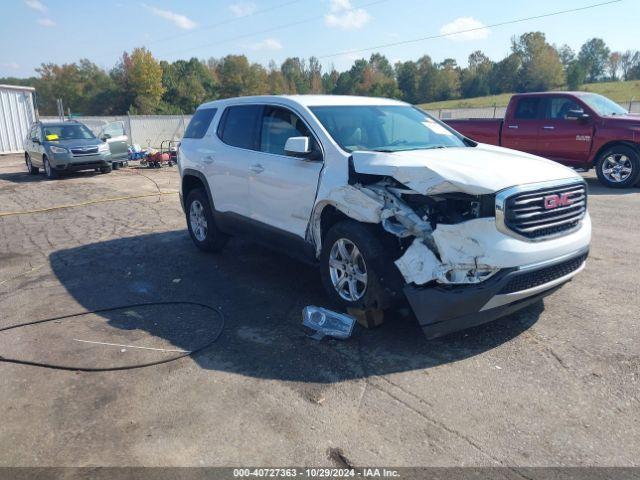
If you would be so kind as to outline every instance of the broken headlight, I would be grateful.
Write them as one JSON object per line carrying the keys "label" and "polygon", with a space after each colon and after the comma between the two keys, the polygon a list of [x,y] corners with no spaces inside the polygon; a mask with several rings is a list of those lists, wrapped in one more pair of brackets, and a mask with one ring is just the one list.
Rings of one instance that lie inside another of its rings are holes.
{"label": "broken headlight", "polygon": [[417,194],[403,194],[402,199],[409,206],[424,220],[430,221],[433,229],[438,224],[455,224],[478,218],[494,217],[495,213],[495,195],[479,195],[475,196],[461,193],[451,193],[432,196],[428,196]]}

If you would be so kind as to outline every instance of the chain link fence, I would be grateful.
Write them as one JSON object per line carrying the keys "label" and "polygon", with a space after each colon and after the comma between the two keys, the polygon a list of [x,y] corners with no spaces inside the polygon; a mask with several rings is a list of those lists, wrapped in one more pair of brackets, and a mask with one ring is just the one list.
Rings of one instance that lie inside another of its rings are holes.
{"label": "chain link fence", "polygon": [[[152,148],[159,149],[162,141],[167,140],[179,140],[183,137],[186,127],[191,119],[191,115],[126,115],[122,116],[87,116],[75,117],[75,119],[87,125],[97,135],[103,127],[109,123],[118,121],[122,122],[129,138],[129,143]],[[443,120],[469,118],[503,118],[506,112],[506,107],[491,106],[493,107],[425,110],[435,117]],[[631,112],[640,114],[640,101],[631,101],[627,102],[620,102],[621,106]],[[41,117],[41,121],[59,121],[58,117]]]}
{"label": "chain link fence", "polygon": [[[434,117],[444,120],[471,118],[504,118],[507,107],[491,106],[493,107],[471,108],[445,109],[431,110],[425,110]],[[640,114],[640,101],[631,100],[627,102],[618,102],[620,106],[632,113]]]}

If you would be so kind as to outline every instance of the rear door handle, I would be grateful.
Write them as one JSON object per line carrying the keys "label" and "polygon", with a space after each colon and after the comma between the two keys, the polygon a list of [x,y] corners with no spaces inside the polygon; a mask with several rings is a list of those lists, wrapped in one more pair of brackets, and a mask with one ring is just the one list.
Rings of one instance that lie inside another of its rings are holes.
{"label": "rear door handle", "polygon": [[517,125],[509,125],[508,128],[511,129],[517,129],[520,127]]}
{"label": "rear door handle", "polygon": [[250,169],[251,171],[258,174],[263,172],[264,171],[264,167],[260,164],[255,164],[250,167]]}
{"label": "rear door handle", "polygon": [[556,128],[553,126],[544,126],[543,129],[548,130],[553,130]]}

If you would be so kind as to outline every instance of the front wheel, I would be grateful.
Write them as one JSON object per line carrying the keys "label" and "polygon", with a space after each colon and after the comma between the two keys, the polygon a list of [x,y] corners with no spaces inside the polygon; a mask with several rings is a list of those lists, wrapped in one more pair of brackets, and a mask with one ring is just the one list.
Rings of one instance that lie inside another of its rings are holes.
{"label": "front wheel", "polygon": [[187,224],[189,233],[194,243],[200,250],[208,252],[215,252],[219,251],[224,247],[228,240],[228,236],[217,228],[206,192],[202,189],[198,188],[191,191],[188,195],[185,205]]}
{"label": "front wheel", "polygon": [[347,220],[336,224],[328,231],[324,239],[320,260],[321,276],[323,284],[333,302],[344,307],[364,310],[371,309],[385,309],[391,307],[400,296],[402,281],[393,261],[394,246],[387,243],[380,232],[373,227],[353,220]]}
{"label": "front wheel", "polygon": [[599,181],[604,185],[611,188],[626,188],[634,185],[640,177],[640,157],[639,152],[630,147],[622,145],[618,145],[610,148],[603,152],[598,159],[596,165],[596,171]]}
{"label": "front wheel", "polygon": [[58,171],[53,168],[50,164],[49,160],[45,157],[43,161],[44,164],[45,174],[48,179],[54,179],[58,178],[59,174]]}
{"label": "front wheel", "polygon": [[108,167],[104,167],[100,168],[100,172],[103,174],[107,174],[112,172],[112,166],[106,166]]}

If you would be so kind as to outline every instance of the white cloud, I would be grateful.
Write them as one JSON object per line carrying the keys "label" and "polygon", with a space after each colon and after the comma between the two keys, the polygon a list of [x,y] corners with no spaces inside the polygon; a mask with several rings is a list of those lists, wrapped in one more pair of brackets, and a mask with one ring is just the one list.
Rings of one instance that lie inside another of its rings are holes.
{"label": "white cloud", "polygon": [[483,23],[471,17],[459,17],[451,22],[442,26],[439,32],[443,35],[448,35],[448,38],[455,41],[464,41],[479,40],[487,38],[490,34],[490,29],[485,27]]}
{"label": "white cloud", "polygon": [[25,3],[27,7],[32,9],[43,13],[47,11],[47,7],[42,3],[38,0],[25,0],[24,3]]}
{"label": "white cloud", "polygon": [[330,13],[325,15],[325,24],[330,27],[334,28],[338,28],[346,30],[354,30],[362,28],[372,18],[367,11],[361,8],[354,8],[352,5],[350,0],[331,0]]}
{"label": "white cloud", "polygon": [[54,27],[57,25],[56,24],[52,19],[48,18],[41,18],[37,20],[37,22],[38,24],[45,27]]}
{"label": "white cloud", "polygon": [[268,50],[273,51],[280,50],[284,47],[279,40],[272,38],[268,38],[260,42],[253,44],[251,47],[252,50],[260,51],[261,50]]}
{"label": "white cloud", "polygon": [[0,63],[0,68],[3,68],[9,70],[17,70],[21,67],[20,66],[18,63],[14,62],[8,62],[4,63]]}
{"label": "white cloud", "polygon": [[254,3],[238,3],[229,5],[228,9],[237,17],[243,17],[251,14],[255,12],[257,7]]}
{"label": "white cloud", "polygon": [[189,30],[194,28],[198,25],[192,20],[184,15],[180,14],[167,10],[160,9],[156,7],[144,4],[141,4],[146,8],[154,15],[159,17],[170,21],[175,24],[179,28]]}

